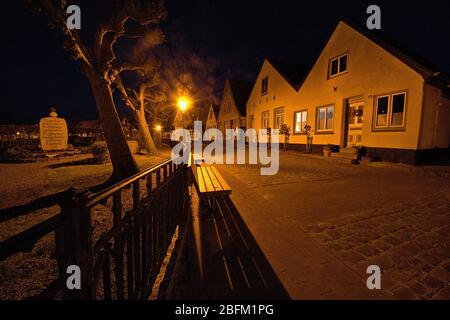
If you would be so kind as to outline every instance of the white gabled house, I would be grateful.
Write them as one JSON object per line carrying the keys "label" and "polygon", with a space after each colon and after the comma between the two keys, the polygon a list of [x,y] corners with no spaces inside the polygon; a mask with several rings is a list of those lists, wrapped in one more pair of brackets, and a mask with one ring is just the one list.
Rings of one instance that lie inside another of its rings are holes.
{"label": "white gabled house", "polygon": [[[312,128],[314,151],[320,151],[326,145],[331,144],[343,149],[348,147],[357,146],[365,150],[368,156],[378,157],[384,160],[413,163],[420,163],[429,159],[448,158],[450,134],[450,78],[435,68],[417,60],[383,41],[364,29],[360,29],[347,22],[340,21],[312,67],[298,83],[270,63],[270,59],[264,62],[251,94],[247,102],[247,125],[256,129],[267,127],[277,128],[281,120],[291,126],[292,134],[289,140],[291,147],[303,150],[306,143],[306,136],[303,129],[305,124],[309,124]],[[288,69],[295,78],[300,74],[292,68]]]}
{"label": "white gabled house", "polygon": [[224,88],[217,118],[217,127],[224,135],[227,129],[246,128],[246,102],[248,98],[251,87],[250,83],[244,80],[238,79],[227,79]]}
{"label": "white gabled house", "polygon": [[[305,67],[303,66],[267,57],[264,61],[246,104],[247,112],[247,127],[257,129],[278,129],[282,123],[291,123],[289,115],[296,107],[295,102],[298,96],[297,89],[305,74]],[[284,138],[280,136],[281,143]]]}

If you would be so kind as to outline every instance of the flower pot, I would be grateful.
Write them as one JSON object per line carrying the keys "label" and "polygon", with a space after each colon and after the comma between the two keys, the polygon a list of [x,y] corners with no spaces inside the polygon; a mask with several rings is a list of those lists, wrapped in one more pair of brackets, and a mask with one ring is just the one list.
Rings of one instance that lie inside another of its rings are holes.
{"label": "flower pot", "polygon": [[331,151],[332,150],[326,149],[323,150],[324,157],[330,157]]}

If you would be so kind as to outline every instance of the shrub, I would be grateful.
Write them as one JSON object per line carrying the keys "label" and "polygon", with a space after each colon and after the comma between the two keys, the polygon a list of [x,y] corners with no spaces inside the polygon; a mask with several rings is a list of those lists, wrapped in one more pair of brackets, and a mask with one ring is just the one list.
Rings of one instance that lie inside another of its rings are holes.
{"label": "shrub", "polygon": [[93,154],[93,158],[95,163],[106,163],[110,162],[110,157],[106,142],[96,142],[89,146],[89,152]]}

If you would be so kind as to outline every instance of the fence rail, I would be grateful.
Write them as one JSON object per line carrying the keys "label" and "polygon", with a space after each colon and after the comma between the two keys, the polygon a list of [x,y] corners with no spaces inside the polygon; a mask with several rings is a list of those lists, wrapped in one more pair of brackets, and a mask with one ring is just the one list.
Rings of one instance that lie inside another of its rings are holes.
{"label": "fence rail", "polygon": [[[186,221],[188,214],[188,205],[189,197],[187,189],[186,168],[184,164],[176,165],[173,160],[169,159],[97,193],[76,193],[72,188],[52,198],[32,202],[28,205],[4,210],[0,214],[4,221],[44,208],[56,205],[60,207],[59,213],[0,243],[0,262],[19,252],[30,252],[38,240],[54,231],[55,257],[58,267],[58,277],[39,294],[30,298],[49,299],[57,297],[64,299],[144,299],[149,295],[176,228]],[[109,210],[112,226],[94,239],[92,217],[96,206],[100,206]],[[81,271],[81,290],[69,290],[66,285],[67,269],[71,265],[78,265]],[[127,210],[129,203],[132,207]],[[107,202],[112,204],[109,208]]]}

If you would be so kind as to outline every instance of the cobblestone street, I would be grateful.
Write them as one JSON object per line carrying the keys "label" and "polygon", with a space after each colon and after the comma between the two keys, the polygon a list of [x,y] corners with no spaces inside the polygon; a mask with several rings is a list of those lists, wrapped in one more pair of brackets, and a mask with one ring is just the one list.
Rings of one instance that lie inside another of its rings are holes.
{"label": "cobblestone street", "polygon": [[324,223],[314,224],[306,226],[307,232],[322,243],[339,257],[352,269],[363,277],[368,265],[379,265],[382,271],[382,289],[397,299],[450,299],[450,261],[449,257],[450,247],[450,192],[442,191],[428,196],[418,197],[417,201],[379,207],[372,211],[363,211],[349,216]]}
{"label": "cobblestone street", "polygon": [[[358,166],[301,155],[281,153],[280,170],[277,176],[259,176],[259,167],[246,165],[223,165],[218,167],[233,189],[232,198],[247,224],[293,299],[312,299],[316,298],[335,299],[450,299],[450,181],[448,177],[419,171],[395,164],[366,163]],[[369,290],[366,286],[367,277],[366,270],[369,265],[378,265],[381,269],[381,290]]]}

